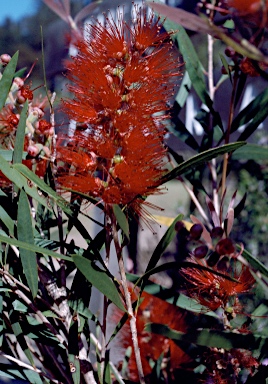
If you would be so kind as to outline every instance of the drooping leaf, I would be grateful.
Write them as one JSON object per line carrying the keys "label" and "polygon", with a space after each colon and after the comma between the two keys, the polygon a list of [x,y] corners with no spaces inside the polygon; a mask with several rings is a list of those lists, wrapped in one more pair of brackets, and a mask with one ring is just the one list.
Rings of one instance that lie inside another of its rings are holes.
{"label": "drooping leaf", "polygon": [[11,310],[9,314],[9,317],[12,329],[14,333],[21,348],[32,366],[34,366],[34,360],[31,352],[27,344],[24,333],[21,327],[18,314],[15,310]]}
{"label": "drooping leaf", "polygon": [[[265,265],[252,255],[251,254],[251,253],[244,249],[242,253],[242,255],[250,264],[253,268],[254,269],[258,271],[265,276],[268,277],[268,270],[265,266]],[[237,244],[238,249],[242,250],[241,249],[241,246]]]}
{"label": "drooping leaf", "polygon": [[226,30],[213,24],[203,13],[201,17],[189,12],[187,12],[182,9],[172,7],[161,4],[157,4],[151,1],[148,1],[149,6],[153,8],[157,12],[168,19],[177,24],[181,24],[184,28],[195,31],[195,32],[209,34],[217,38],[222,40],[227,46],[229,46],[242,55],[250,58],[259,62],[264,62],[268,65],[268,57],[263,54],[256,46],[249,41],[242,37],[240,40],[233,38],[231,34],[227,33],[226,34]]}
{"label": "drooping leaf", "polygon": [[124,213],[119,206],[120,205],[114,204],[113,207],[113,211],[118,224],[129,241],[129,225],[126,217]]}
{"label": "drooping leaf", "polygon": [[223,348],[227,350],[234,348],[248,349],[253,350],[258,350],[265,346],[267,351],[268,345],[268,338],[261,335],[255,334],[244,334],[235,332],[227,331],[220,331],[208,329],[197,330],[191,329],[191,332],[186,333],[174,330],[165,325],[159,324],[152,324],[152,323],[145,326],[145,329],[150,332],[160,334],[171,339],[175,341],[181,341],[196,344],[201,346],[208,347]]}
{"label": "drooping leaf", "polygon": [[171,36],[178,44],[181,55],[182,54],[186,69],[189,75],[192,85],[200,99],[210,110],[213,109],[213,104],[211,99],[207,91],[204,74],[204,70],[194,47],[187,33],[184,28],[180,25],[173,22],[167,19],[164,23],[164,27],[168,30],[174,30],[177,32]]}
{"label": "drooping leaf", "polygon": [[24,105],[20,115],[20,118],[18,126],[16,132],[16,136],[14,149],[13,158],[13,164],[22,162],[24,145],[25,133],[26,122],[28,109],[28,100],[27,100]]}
{"label": "drooping leaf", "polygon": [[[0,154],[6,161],[11,162],[13,158],[13,154],[14,152],[13,150],[1,149],[0,150]],[[26,159],[27,153],[28,152],[24,151],[23,150],[22,159]]]}
{"label": "drooping leaf", "polygon": [[184,124],[178,116],[179,112],[179,106],[177,102],[175,102],[172,111],[172,124],[168,124],[168,130],[172,133],[182,141],[194,150],[199,151],[199,146],[193,135],[190,133]]}
{"label": "drooping leaf", "polygon": [[123,304],[115,284],[112,280],[108,275],[106,271],[97,266],[95,262],[87,259],[84,257],[77,255],[72,256],[74,262],[76,266],[93,286],[94,286],[101,292],[110,300],[120,309],[125,312],[126,310]]}
{"label": "drooping leaf", "polygon": [[87,5],[78,12],[74,18],[74,22],[77,23],[82,20],[91,15],[93,15],[92,14],[97,7],[98,9],[99,5],[104,1],[102,0],[95,0],[95,1]]}
{"label": "drooping leaf", "polygon": [[245,142],[238,142],[234,143],[228,144],[222,146],[210,149],[192,157],[185,161],[168,173],[162,177],[162,183],[164,183],[175,178],[189,170],[202,164],[218,156],[223,154],[232,152],[246,144]]}
{"label": "drooping leaf", "polygon": [[241,111],[239,113],[233,121],[231,127],[231,132],[235,132],[238,128],[248,123],[244,130],[241,134],[239,140],[245,140],[253,133],[264,120],[268,115],[268,110],[267,106],[268,102],[268,89],[266,89],[261,93],[252,101]]}
{"label": "drooping leaf", "polygon": [[0,234],[0,241],[6,244],[14,245],[15,246],[30,251],[37,253],[38,253],[68,261],[72,261],[72,258],[68,256],[62,255],[62,254],[51,251],[49,249],[40,247],[21,241],[19,241],[15,239]]}
{"label": "drooping leaf", "polygon": [[68,23],[70,14],[70,0],[65,0],[61,1],[57,0],[43,0],[44,3],[54,12],[63,20]]}
{"label": "drooping leaf", "polygon": [[[42,191],[47,194],[50,198],[54,200],[57,205],[67,214],[72,216],[72,211],[67,201],[66,201],[59,195],[48,185],[34,173],[28,168],[25,165],[21,164],[15,164],[13,167],[16,171],[28,179],[37,187]],[[25,190],[27,194],[29,193]]]}
{"label": "drooping leaf", "polygon": [[36,187],[34,186],[29,186],[28,184],[28,180],[19,172],[15,169],[15,167],[21,165],[22,167],[22,164],[10,165],[0,154],[0,169],[7,178],[16,185],[19,189],[23,188],[26,193],[38,202],[46,207],[46,208],[51,209],[47,204],[47,200],[44,196],[40,196]]}
{"label": "drooping leaf", "polygon": [[14,232],[15,224],[11,217],[8,214],[5,209],[1,206],[0,207],[0,219],[5,226],[6,226],[8,230],[10,235],[14,236]]}
{"label": "drooping leaf", "polygon": [[[30,211],[29,202],[26,194],[22,189],[20,192],[18,206],[17,229],[18,240],[26,243],[30,245],[34,245],[34,239],[32,227],[32,220]],[[33,298],[37,296],[38,284],[37,261],[35,252],[21,248],[20,251],[20,257],[22,264],[24,273],[26,277],[27,282],[32,294]]]}
{"label": "drooping leaf", "polygon": [[73,383],[75,384],[79,384],[81,383],[80,378],[80,363],[78,358],[77,357],[78,353],[77,355],[71,354],[69,354],[68,357],[69,364],[70,366],[70,370],[72,375]]}
{"label": "drooping leaf", "polygon": [[43,382],[41,378],[40,377],[40,376],[36,371],[30,370],[25,369],[24,372],[25,375],[29,381],[29,383],[34,384],[43,384]]}
{"label": "drooping leaf", "polygon": [[154,251],[150,259],[146,269],[145,273],[154,268],[157,264],[160,259],[161,256],[165,250],[171,242],[174,239],[177,232],[175,230],[175,226],[177,222],[182,220],[184,215],[180,214],[174,219],[174,220],[172,224],[169,227],[159,242]]}
{"label": "drooping leaf", "polygon": [[7,65],[0,80],[0,91],[1,89],[0,96],[0,112],[1,110],[5,104],[13,79],[16,69],[18,58],[19,52],[17,51],[13,56],[10,61]]}
{"label": "drooping leaf", "polygon": [[237,149],[233,155],[232,154],[232,159],[235,160],[254,160],[258,162],[261,161],[267,161],[268,159],[268,147],[255,144],[248,144],[246,145],[248,146]]}

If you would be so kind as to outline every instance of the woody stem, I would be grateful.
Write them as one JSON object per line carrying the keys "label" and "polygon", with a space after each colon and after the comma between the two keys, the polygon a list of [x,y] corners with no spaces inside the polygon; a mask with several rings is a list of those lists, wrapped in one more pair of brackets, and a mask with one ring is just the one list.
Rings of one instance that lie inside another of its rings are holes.
{"label": "woody stem", "polygon": [[113,218],[112,229],[113,237],[116,251],[117,255],[119,268],[120,272],[122,285],[128,313],[130,318],[130,326],[132,337],[133,346],[137,367],[139,377],[139,381],[141,384],[145,384],[144,374],[143,371],[140,351],[138,343],[137,331],[136,322],[136,318],[133,311],[131,299],[130,294],[128,288],[125,270],[122,252],[122,249],[119,242],[118,235],[115,218]]}

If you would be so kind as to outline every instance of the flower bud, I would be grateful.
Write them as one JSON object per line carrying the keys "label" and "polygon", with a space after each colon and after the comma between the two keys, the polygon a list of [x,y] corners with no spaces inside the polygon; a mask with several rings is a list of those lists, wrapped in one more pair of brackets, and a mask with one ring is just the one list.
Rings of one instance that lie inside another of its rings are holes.
{"label": "flower bud", "polygon": [[220,227],[216,227],[212,228],[212,229],[210,234],[212,239],[221,239],[223,235],[224,232],[222,228]]}
{"label": "flower bud", "polygon": [[11,59],[11,56],[7,54],[2,54],[0,57],[0,62],[5,65],[9,63]]}
{"label": "flower bud", "polygon": [[231,239],[227,238],[225,239],[220,240],[216,246],[216,252],[220,253],[218,254],[221,255],[230,255],[235,252],[235,248]]}
{"label": "flower bud", "polygon": [[207,260],[207,265],[210,267],[212,267],[216,265],[220,257],[220,256],[217,252],[213,251],[215,252],[212,252],[209,256]]}
{"label": "flower bud", "polygon": [[194,256],[198,259],[202,259],[203,258],[207,255],[208,249],[209,248],[205,245],[202,245],[198,247],[193,251]]}
{"label": "flower bud", "polygon": [[217,266],[218,271],[223,272],[227,272],[227,271],[229,267],[230,261],[229,263],[229,258],[226,256],[223,257],[218,261]]}
{"label": "flower bud", "polygon": [[201,239],[199,238],[201,237],[203,230],[203,226],[200,224],[195,224],[191,227],[190,232],[190,237],[195,240]]}

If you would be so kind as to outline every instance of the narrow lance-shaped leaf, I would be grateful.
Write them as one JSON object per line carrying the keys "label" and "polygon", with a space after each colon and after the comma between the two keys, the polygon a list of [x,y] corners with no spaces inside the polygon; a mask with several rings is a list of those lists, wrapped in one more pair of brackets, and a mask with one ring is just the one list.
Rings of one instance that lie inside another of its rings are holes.
{"label": "narrow lance-shaped leaf", "polygon": [[38,202],[46,207],[46,208],[51,210],[47,203],[47,199],[43,196],[40,196],[36,187],[32,186],[30,187],[28,184],[28,180],[20,173],[15,169],[15,166],[21,165],[22,167],[22,164],[18,164],[13,166],[11,165],[0,155],[0,169],[7,178],[16,185],[19,189],[23,188],[26,193]]}
{"label": "narrow lance-shaped leaf", "polygon": [[28,168],[25,165],[21,164],[16,164],[13,166],[13,170],[14,169],[20,173],[25,177],[28,179],[42,191],[46,193],[49,197],[53,199],[58,206],[67,214],[72,216],[73,213],[69,206],[67,201],[66,201],[59,195],[48,185],[34,173]]}
{"label": "narrow lance-shaped leaf", "polygon": [[245,142],[237,142],[235,143],[227,144],[220,147],[213,148],[194,156],[182,163],[167,174],[162,177],[162,183],[164,183],[175,178],[189,170],[202,164],[218,156],[223,154],[232,152],[237,149],[246,144]]}
{"label": "narrow lance-shaped leaf", "polygon": [[206,18],[203,13],[201,17],[189,12],[183,11],[185,10],[163,5],[165,4],[157,4],[149,0],[148,3],[156,12],[178,24],[181,24],[184,28],[195,31],[195,32],[209,34],[217,38],[222,40],[226,45],[232,47],[235,51],[243,56],[245,56],[257,61],[262,62],[268,63],[268,57],[264,55],[255,45],[251,43],[247,40],[242,37],[239,41],[226,32],[226,30],[213,24],[209,18]]}
{"label": "narrow lance-shaped leaf", "polygon": [[21,348],[25,354],[31,365],[34,366],[34,362],[32,354],[28,346],[22,329],[19,321],[18,312],[14,310],[10,310],[9,317],[12,329],[14,333]]}
{"label": "narrow lance-shaped leaf", "polygon": [[129,240],[129,225],[126,217],[124,213],[119,206],[120,205],[114,204],[113,206],[113,210],[116,220],[123,232]]}
{"label": "narrow lance-shaped leaf", "polygon": [[5,209],[1,206],[0,207],[0,219],[5,226],[7,227],[9,234],[14,235],[14,229],[15,225],[13,220],[12,219],[8,214]]}
{"label": "narrow lance-shaped leaf", "polygon": [[235,152],[232,157],[232,160],[248,160],[263,161],[267,161],[268,157],[268,147],[255,144],[247,144],[247,146],[245,147],[240,148],[236,151]]}
{"label": "narrow lance-shaped leaf", "polygon": [[46,248],[44,248],[31,244],[8,237],[0,234],[0,241],[6,244],[9,244],[19,248],[34,252],[57,258],[68,261],[72,261],[71,257],[63,255],[60,254],[52,251]]}
{"label": "narrow lance-shaped leaf", "polygon": [[177,31],[172,38],[178,42],[179,48],[184,60],[186,69],[189,75],[192,85],[194,88],[201,101],[208,106],[209,109],[213,109],[212,105],[212,101],[208,94],[204,76],[204,71],[197,54],[195,49],[187,33],[183,27],[169,20],[165,20],[164,27],[168,30],[173,30]]}
{"label": "narrow lance-shaped leaf", "polygon": [[78,255],[73,255],[72,257],[74,262],[76,266],[93,286],[94,286],[101,292],[110,300],[120,309],[125,312],[126,310],[123,304],[115,284],[112,280],[108,275],[106,271],[97,266],[95,262]]}
{"label": "narrow lance-shaped leaf", "polygon": [[257,350],[262,347],[266,346],[266,351],[268,347],[268,338],[260,335],[248,334],[241,334],[233,332],[227,331],[221,331],[206,329],[199,330],[195,330],[191,329],[191,332],[184,333],[179,331],[174,330],[165,325],[159,324],[151,324],[146,325],[145,329],[150,332],[156,333],[169,338],[175,341],[180,341],[184,342],[193,343],[201,346],[210,347],[223,348],[228,350],[234,348],[239,348],[246,349]]}
{"label": "narrow lance-shaped leaf", "polygon": [[[31,245],[35,244],[34,243],[34,239],[32,226],[32,222],[29,204],[27,196],[25,192],[21,189],[20,193],[18,205],[17,230],[18,234],[18,240],[25,242]],[[26,278],[29,287],[34,298],[36,297],[38,288],[38,284],[37,261],[35,252],[21,248],[20,251],[20,256],[23,268]]]}
{"label": "narrow lance-shaped leaf", "polygon": [[[251,254],[251,253],[244,249],[242,253],[242,256],[249,262],[253,269],[257,270],[258,271],[265,276],[268,277],[268,270],[263,263],[262,263],[252,255]],[[237,246],[240,250],[242,250],[240,245],[238,243]]]}
{"label": "narrow lance-shaped leaf", "polygon": [[0,112],[1,110],[5,104],[13,79],[16,69],[18,58],[19,52],[17,51],[13,56],[10,61],[7,65],[3,73],[2,77],[0,81]]}
{"label": "narrow lance-shaped leaf", "polygon": [[174,220],[165,233],[159,242],[155,249],[147,266],[146,271],[146,272],[150,270],[155,267],[164,251],[174,238],[176,234],[175,227],[175,226],[177,222],[182,220],[183,218],[183,214],[179,214]]}

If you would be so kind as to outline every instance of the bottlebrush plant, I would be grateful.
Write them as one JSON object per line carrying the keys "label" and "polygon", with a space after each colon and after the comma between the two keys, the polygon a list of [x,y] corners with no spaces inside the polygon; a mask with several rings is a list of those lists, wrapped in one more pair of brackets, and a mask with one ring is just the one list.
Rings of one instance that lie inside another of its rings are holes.
{"label": "bottlebrush plant", "polygon": [[[248,159],[266,167],[268,147],[245,143],[268,115],[266,88],[239,110],[247,77],[267,79],[267,57],[263,48],[267,38],[265,1],[253,14],[241,9],[239,2],[202,1],[197,15],[156,3],[134,5],[131,22],[124,20],[124,8],[118,7],[115,20],[107,10],[104,24],[94,19],[85,29],[85,37],[77,23],[100,5],[99,1],[93,2],[72,19],[69,1],[43,1],[70,25],[71,42],[78,53],[67,62],[68,95],[62,95],[61,105],[69,124],[68,134],[55,133],[55,96],[46,89],[46,97],[40,97],[30,83],[30,75],[16,70],[19,54],[10,57],[6,52],[1,55],[0,96],[0,239],[1,243],[0,336],[1,353],[0,376],[36,383],[88,384],[135,383],[265,383],[267,379],[268,271],[265,265],[233,238],[233,229],[246,204],[246,196],[240,196],[238,183],[234,182],[236,168]],[[170,180],[188,191],[193,204],[187,215],[176,215],[152,253],[146,269],[138,275],[127,273],[123,253],[135,234],[129,229],[133,221],[150,228],[152,223],[150,195],[165,194],[165,184]],[[196,118],[202,126],[203,134],[199,141],[186,127],[182,117],[186,102],[194,90],[201,106]],[[204,69],[196,49],[184,28],[207,35],[208,68]],[[222,41],[222,76],[215,85],[214,63],[214,43],[216,38]],[[170,148],[167,136],[172,134],[191,149],[191,158]],[[173,261],[158,263],[170,243],[177,238],[181,242]],[[160,286],[158,272],[169,271],[173,277],[173,287]],[[225,97],[223,83],[229,88],[230,95],[222,109],[217,109],[216,99]],[[102,297],[95,312],[91,303],[96,300],[94,286]],[[113,273],[110,256],[116,253],[118,274]],[[93,237],[88,226],[93,220],[97,233]],[[92,206],[101,211],[100,220],[93,215]],[[79,234],[72,239],[73,228]]]}

